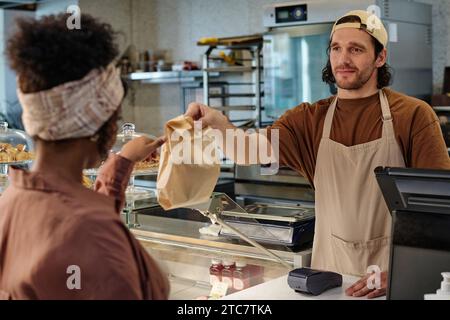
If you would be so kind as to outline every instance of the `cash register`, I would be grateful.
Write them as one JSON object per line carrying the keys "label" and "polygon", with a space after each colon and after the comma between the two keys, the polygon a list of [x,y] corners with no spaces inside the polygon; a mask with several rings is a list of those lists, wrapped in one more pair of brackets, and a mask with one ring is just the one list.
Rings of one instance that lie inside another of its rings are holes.
{"label": "cash register", "polygon": [[416,299],[423,300],[425,294],[435,293],[440,286],[442,278],[441,273],[450,271],[450,171],[401,168],[378,167],[374,171],[384,198],[392,215],[392,239],[390,253],[390,261],[387,299]]}

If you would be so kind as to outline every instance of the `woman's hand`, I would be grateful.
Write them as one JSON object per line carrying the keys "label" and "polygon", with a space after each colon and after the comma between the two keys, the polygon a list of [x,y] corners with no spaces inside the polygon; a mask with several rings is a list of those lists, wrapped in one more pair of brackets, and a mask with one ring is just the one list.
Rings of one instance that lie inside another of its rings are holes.
{"label": "woman's hand", "polygon": [[155,154],[157,150],[165,141],[165,137],[160,137],[155,140],[149,138],[144,136],[142,136],[132,140],[125,144],[119,154],[123,157],[131,161],[136,162],[142,161],[151,158],[153,154]]}

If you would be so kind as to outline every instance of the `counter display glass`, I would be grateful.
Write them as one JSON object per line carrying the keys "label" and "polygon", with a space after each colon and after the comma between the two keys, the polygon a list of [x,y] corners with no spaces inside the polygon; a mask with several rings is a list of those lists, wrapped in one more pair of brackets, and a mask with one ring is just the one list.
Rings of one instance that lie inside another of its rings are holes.
{"label": "counter display glass", "polygon": [[34,156],[33,150],[34,148],[33,142],[30,136],[23,131],[9,128],[7,122],[0,122],[0,195],[8,185],[8,169],[10,165],[21,166],[27,166],[32,163]]}
{"label": "counter display glass", "polygon": [[[212,227],[211,220],[195,210],[186,208],[165,211],[155,203],[153,206],[143,206],[134,210],[131,216],[134,224],[131,230],[153,257],[157,259],[168,273],[174,289],[171,294],[171,299],[186,299],[207,298],[213,286],[210,276],[210,268],[213,260],[220,260],[222,264],[232,262],[233,270],[226,277],[229,286],[226,294],[237,292],[284,275],[297,266],[309,266],[311,254],[311,245],[305,245],[294,249],[284,245],[263,243],[264,247],[283,260],[290,267],[287,268],[274,258],[243,240],[236,237],[226,236],[220,233],[207,233],[199,231]],[[236,278],[236,289],[234,285],[234,278]]]}

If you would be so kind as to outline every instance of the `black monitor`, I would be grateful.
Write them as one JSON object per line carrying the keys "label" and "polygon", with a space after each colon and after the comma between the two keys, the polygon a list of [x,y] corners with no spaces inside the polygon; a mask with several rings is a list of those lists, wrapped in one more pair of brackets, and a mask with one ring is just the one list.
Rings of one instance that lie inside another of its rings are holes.
{"label": "black monitor", "polygon": [[387,295],[387,299],[424,299],[424,294],[435,293],[439,289],[442,279],[441,272],[450,272],[450,171],[401,168],[387,168],[377,167],[375,171],[376,177],[387,205],[392,214],[392,239],[390,253],[389,277]]}

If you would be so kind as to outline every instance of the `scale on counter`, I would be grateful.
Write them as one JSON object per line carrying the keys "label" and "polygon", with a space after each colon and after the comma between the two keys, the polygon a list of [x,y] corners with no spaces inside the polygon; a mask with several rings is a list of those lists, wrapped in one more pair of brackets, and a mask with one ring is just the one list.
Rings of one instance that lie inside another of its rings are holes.
{"label": "scale on counter", "polygon": [[[233,211],[224,211],[221,213],[224,221],[249,237],[263,243],[279,244],[289,246],[300,246],[313,241],[315,219],[314,208],[310,208],[297,206],[286,206],[271,204],[256,203],[244,207],[245,212]],[[239,238],[239,236],[228,228],[222,228],[221,235]]]}
{"label": "scale on counter", "polygon": [[315,219],[313,209],[309,208],[260,204],[257,203],[246,207],[247,211],[236,203],[224,193],[213,193],[208,202],[189,207],[198,211],[211,220],[214,224],[218,224],[222,227],[221,231],[221,235],[242,239],[254,246],[279,262],[288,269],[292,269],[291,265],[263,246],[259,242],[278,244],[286,246],[295,245],[312,241],[313,237]]}

